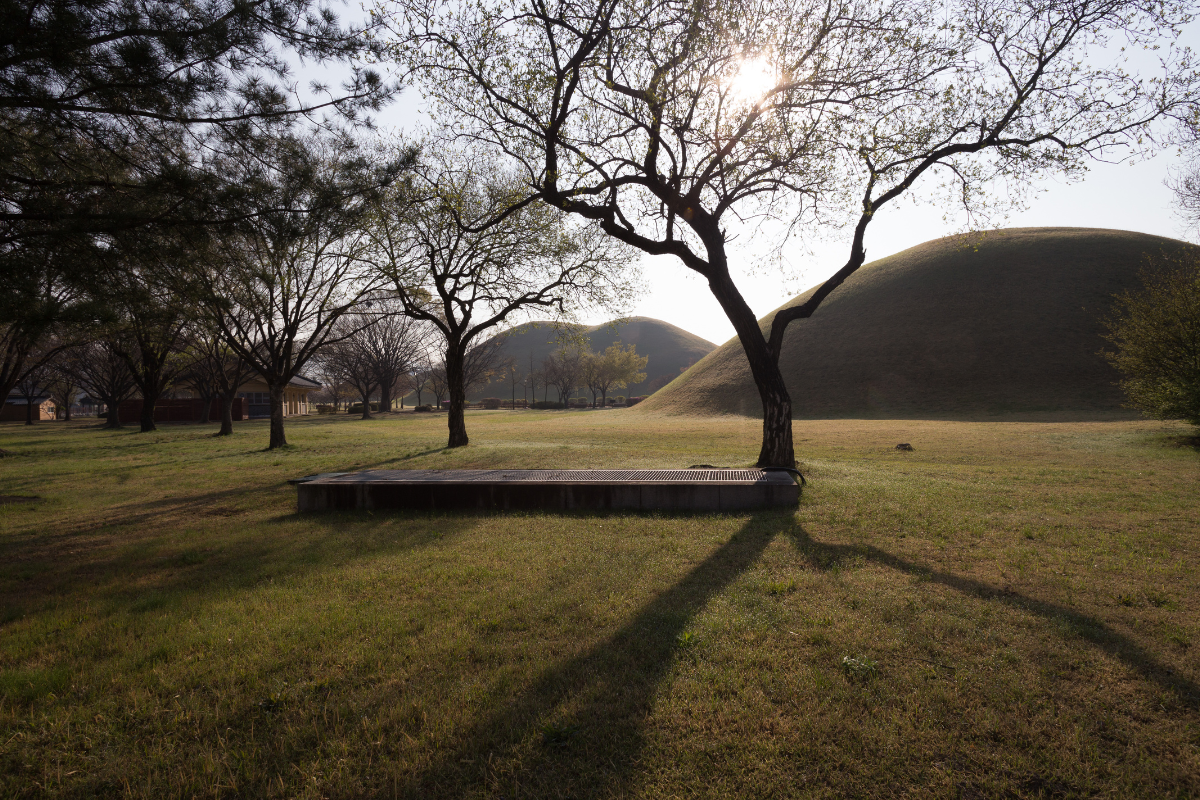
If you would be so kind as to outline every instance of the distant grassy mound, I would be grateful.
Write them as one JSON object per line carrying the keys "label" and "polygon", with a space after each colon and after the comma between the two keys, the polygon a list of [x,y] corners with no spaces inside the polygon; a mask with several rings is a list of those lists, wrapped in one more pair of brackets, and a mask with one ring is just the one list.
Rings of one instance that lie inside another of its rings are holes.
{"label": "distant grassy mound", "polygon": [[[1103,347],[1100,319],[1108,312],[1115,292],[1140,285],[1137,275],[1147,255],[1192,246],[1175,240],[1133,232],[1079,228],[1020,228],[934,240],[864,266],[825,301],[812,318],[790,324],[780,360],[797,417],[884,416],[949,417],[1050,412],[1104,416],[1124,412],[1116,373],[1098,353]],[[685,414],[761,414],[761,407],[741,345],[735,337],[644,403],[643,408]],[[812,290],[789,301],[785,307],[802,303]]]}
{"label": "distant grassy mound", "polygon": [[[661,320],[645,317],[631,317],[619,322],[588,327],[576,325],[573,330],[585,333],[593,351],[601,351],[618,341],[623,345],[634,344],[639,355],[648,356],[645,381],[610,393],[631,396],[649,394],[678,377],[682,371],[716,349],[717,345]],[[502,357],[510,356],[516,359],[522,374],[528,373],[531,359],[535,369],[540,369],[541,362],[559,346],[560,330],[550,323],[533,322],[516,327],[507,334]],[[508,381],[501,379],[470,392],[471,401],[486,397],[508,398],[513,392]],[[518,385],[516,395],[522,397],[522,390]],[[556,399],[555,392],[551,390],[551,399]],[[543,395],[539,385],[538,398]]]}

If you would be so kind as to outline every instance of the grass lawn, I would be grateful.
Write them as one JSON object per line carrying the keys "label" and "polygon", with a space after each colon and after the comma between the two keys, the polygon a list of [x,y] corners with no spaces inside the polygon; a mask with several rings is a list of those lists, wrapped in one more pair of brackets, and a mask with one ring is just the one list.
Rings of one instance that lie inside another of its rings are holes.
{"label": "grass lawn", "polygon": [[715,516],[612,514],[296,514],[291,476],[359,467],[571,467],[748,465],[758,453],[758,421],[667,417],[637,412],[470,412],[471,447],[443,452],[445,418],[407,414],[374,421],[321,417],[290,423],[288,450],[265,453],[266,424],[238,423],[233,438],[213,439],[214,426],[167,426],[155,433],[99,430],[94,421],[0,426],[0,675],[0,797],[384,797],[1195,797],[1200,788],[1200,454],[1184,427],[1149,423],[796,422],[797,449],[810,483],[796,512]]}

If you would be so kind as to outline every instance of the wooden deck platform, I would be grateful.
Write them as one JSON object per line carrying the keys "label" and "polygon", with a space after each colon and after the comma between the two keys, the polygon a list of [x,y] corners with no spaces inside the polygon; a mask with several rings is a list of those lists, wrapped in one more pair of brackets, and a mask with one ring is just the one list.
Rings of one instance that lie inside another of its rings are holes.
{"label": "wooden deck platform", "polygon": [[787,471],[752,469],[708,469],[648,470],[372,470],[350,473],[330,473],[296,479],[299,511],[379,509],[451,510],[456,509],[505,510],[509,509],[600,510],[738,511],[797,505],[801,490]]}

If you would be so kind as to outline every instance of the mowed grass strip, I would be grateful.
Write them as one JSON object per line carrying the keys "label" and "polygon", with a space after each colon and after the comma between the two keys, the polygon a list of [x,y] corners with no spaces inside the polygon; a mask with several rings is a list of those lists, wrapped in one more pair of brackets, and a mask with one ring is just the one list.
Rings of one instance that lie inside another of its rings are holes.
{"label": "mowed grass strip", "polygon": [[471,412],[472,446],[447,453],[443,416],[403,414],[372,421],[322,417],[290,423],[288,450],[265,453],[266,425],[241,422],[232,438],[212,439],[213,427],[168,426],[156,433],[100,431],[92,422],[0,426],[0,496],[41,499],[0,503],[0,792],[3,796],[506,797],[708,796],[887,797],[1190,797],[1200,785],[1200,611],[1197,607],[1200,456],[1186,428],[1147,423],[796,422],[797,448],[810,481],[797,512],[736,515],[532,514],[296,514],[291,476],[356,468],[745,466],[755,458],[761,422],[737,417],[699,419],[605,412]]}

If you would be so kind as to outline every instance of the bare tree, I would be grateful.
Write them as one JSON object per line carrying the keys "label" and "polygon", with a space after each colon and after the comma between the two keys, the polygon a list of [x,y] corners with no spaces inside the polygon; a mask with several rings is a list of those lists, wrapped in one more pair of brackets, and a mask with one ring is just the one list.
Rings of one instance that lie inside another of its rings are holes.
{"label": "bare tree", "polygon": [[106,291],[101,297],[109,303],[114,317],[105,325],[110,329],[107,339],[112,350],[125,361],[141,396],[140,431],[147,432],[156,430],[154,415],[157,400],[176,379],[188,369],[191,358],[181,347],[184,331],[191,321],[191,308],[168,287],[150,278],[144,269],[121,265],[106,280]]}
{"label": "bare tree", "polygon": [[449,382],[447,376],[447,370],[444,363],[439,363],[427,369],[427,383],[428,389],[435,397],[435,402],[434,406],[435,410],[440,410],[444,400],[449,391]]}
{"label": "bare tree", "polygon": [[322,364],[324,372],[354,388],[362,404],[361,419],[372,419],[370,397],[378,386],[376,367],[368,345],[370,322],[352,313],[344,316],[335,323],[331,330],[332,342],[322,349],[317,356]]}
{"label": "bare tree", "polygon": [[91,250],[74,246],[73,240],[62,243],[38,240],[0,244],[0,397],[7,397],[29,370],[41,370],[44,363],[54,359],[59,352],[77,342],[77,334],[70,332],[88,321],[92,314],[83,302],[78,288],[63,278],[69,265],[92,264],[87,257]]}
{"label": "bare tree", "polygon": [[382,294],[367,301],[363,310],[356,313],[369,319],[370,324],[364,328],[362,345],[373,370],[380,395],[379,408],[380,412],[390,412],[397,390],[427,348],[433,333],[428,324],[405,315],[394,299]]}
{"label": "bare tree", "polygon": [[531,398],[528,402],[531,404],[536,401],[536,388],[537,384],[540,379],[540,374],[535,366],[533,353],[531,349],[528,355],[529,361],[529,366],[527,374],[527,381]]}
{"label": "bare tree", "polygon": [[464,395],[480,385],[486,384],[503,372],[504,366],[500,359],[500,353],[504,346],[505,336],[501,334],[471,344],[464,355],[462,368]]}
{"label": "bare tree", "polygon": [[212,268],[201,274],[206,302],[231,348],[251,365],[269,387],[271,410],[269,449],[286,446],[283,403],[285,388],[319,350],[353,329],[335,328],[335,322],[378,289],[383,279],[362,259],[367,241],[360,230],[373,195],[396,178],[399,161],[378,165],[357,151],[355,143],[338,139],[281,139],[272,152],[226,166],[230,175],[245,174],[256,189],[246,204],[254,209],[253,219],[222,236]]}
{"label": "bare tree", "polygon": [[121,357],[111,342],[106,339],[98,339],[73,347],[65,352],[58,367],[71,375],[88,395],[104,404],[107,408],[105,428],[120,428],[122,424],[119,411],[120,404],[132,395],[136,387],[136,383],[125,359]]}
{"label": "bare tree", "polygon": [[225,339],[219,325],[210,316],[193,323],[186,334],[187,347],[192,357],[186,380],[204,403],[202,422],[209,422],[212,398],[219,398],[221,403],[220,428],[216,436],[232,436],[233,429],[232,408],[239,388],[254,375],[254,371],[245,358],[232,348]]}
{"label": "bare tree", "polygon": [[499,365],[500,372],[507,377],[510,383],[512,408],[514,411],[517,407],[515,396],[515,389],[518,384],[524,385],[523,375],[520,370],[518,360],[512,356],[508,356],[501,361]]}
{"label": "bare tree", "polygon": [[72,421],[72,409],[79,385],[74,376],[62,368],[62,362],[67,352],[63,350],[49,365],[49,373],[45,380],[45,387],[54,401],[57,409],[62,410],[64,421]]}
{"label": "bare tree", "polygon": [[578,347],[565,347],[552,352],[542,363],[543,382],[555,388],[558,393],[560,402],[567,404],[572,394],[584,378],[585,368],[585,355]]}
{"label": "bare tree", "polygon": [[417,397],[417,406],[422,405],[422,393],[428,389],[430,377],[430,367],[428,359],[422,356],[418,361],[410,376],[410,381],[411,391],[415,393]]}
{"label": "bare tree", "polygon": [[[1002,177],[1015,189],[1046,173],[1077,174],[1089,157],[1145,152],[1154,144],[1154,123],[1193,101],[1195,79],[1188,54],[1171,46],[1190,14],[1189,4],[1102,0],[1053,3],[1016,0],[781,0],[684,3],[617,0],[489,0],[466,7],[454,0],[390,0],[377,6],[380,18],[393,20],[398,55],[420,80],[445,122],[475,146],[489,147],[519,166],[530,198],[598,223],[606,234],[652,255],[671,255],[705,279],[743,345],[764,409],[760,466],[792,466],[791,399],[777,363],[787,324],[806,317],[865,260],[864,233],[881,208],[929,177],[944,179],[954,200],[974,211],[993,178]],[[777,219],[795,233],[824,222],[855,224],[848,261],[805,304],[779,311],[764,331],[732,279],[729,248],[732,224]],[[1128,72],[1116,43],[1138,50],[1166,45],[1157,76]]]}
{"label": "bare tree", "polygon": [[444,346],[442,359],[450,402],[448,447],[468,445],[464,411],[469,374],[468,355],[475,341],[513,322],[515,317],[534,309],[549,310],[565,318],[586,307],[606,306],[627,300],[632,288],[623,280],[623,260],[618,258],[619,246],[592,226],[569,227],[561,213],[542,204],[512,205],[520,197],[518,180],[489,164],[443,154],[442,158],[417,169],[412,185],[380,206],[371,231],[379,270],[389,277],[407,315],[428,322],[440,332]]}
{"label": "bare tree", "polygon": [[34,363],[25,370],[16,386],[16,390],[25,403],[26,417],[24,425],[31,425],[40,420],[40,408],[35,412],[35,401],[47,394],[47,383],[53,378],[52,362],[35,351],[32,355]]}

